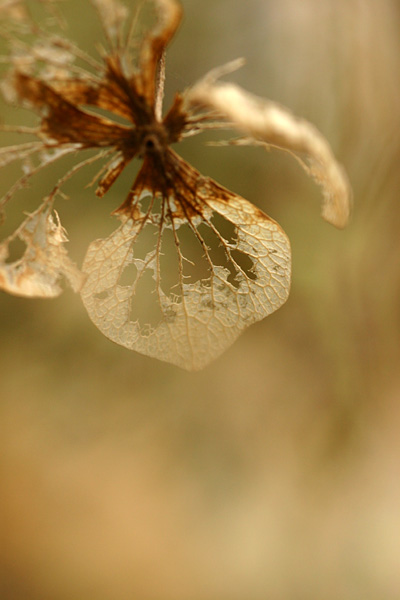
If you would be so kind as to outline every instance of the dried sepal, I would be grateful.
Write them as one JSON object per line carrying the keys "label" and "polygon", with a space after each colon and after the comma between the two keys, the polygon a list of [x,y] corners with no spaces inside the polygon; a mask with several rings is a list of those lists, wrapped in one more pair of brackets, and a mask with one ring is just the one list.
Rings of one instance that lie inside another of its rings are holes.
{"label": "dried sepal", "polygon": [[[63,291],[58,282],[62,277],[66,278],[74,291],[78,292],[84,282],[84,276],[70,259],[64,246],[67,239],[66,233],[59,220],[57,213],[52,211],[52,203],[45,202],[33,214],[29,215],[15,233],[0,244],[0,289],[17,296],[50,298],[57,296]],[[9,245],[17,236],[26,246],[24,254],[17,260],[8,264]]]}
{"label": "dried sepal", "polygon": [[230,64],[227,69],[219,69],[212,72],[189,90],[186,95],[186,105],[194,107],[205,107],[228,120],[231,125],[245,135],[244,143],[264,144],[277,147],[305,158],[306,163],[300,159],[300,163],[307,172],[321,187],[323,192],[322,217],[336,227],[343,228],[347,223],[350,215],[352,194],[350,186],[344,169],[336,160],[328,142],[314,126],[305,120],[295,116],[287,109],[274,102],[257,97],[234,84],[216,81],[218,76],[241,65],[235,62]]}

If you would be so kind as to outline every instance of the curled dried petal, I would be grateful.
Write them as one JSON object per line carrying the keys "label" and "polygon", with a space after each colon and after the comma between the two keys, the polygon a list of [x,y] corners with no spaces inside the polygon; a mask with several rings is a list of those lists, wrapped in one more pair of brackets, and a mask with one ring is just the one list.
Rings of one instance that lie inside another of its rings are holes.
{"label": "curled dried petal", "polygon": [[[335,226],[341,228],[347,224],[351,208],[351,189],[344,169],[336,160],[327,141],[315,127],[304,119],[297,118],[287,109],[273,102],[256,97],[234,84],[214,81],[221,71],[216,70],[202,80],[187,92],[186,102],[192,105],[201,105],[213,110],[227,119],[237,129],[245,134],[247,143],[263,143],[306,156],[308,163],[300,162],[306,170],[323,189],[322,217]],[[236,67],[236,63],[232,63],[230,70]]]}

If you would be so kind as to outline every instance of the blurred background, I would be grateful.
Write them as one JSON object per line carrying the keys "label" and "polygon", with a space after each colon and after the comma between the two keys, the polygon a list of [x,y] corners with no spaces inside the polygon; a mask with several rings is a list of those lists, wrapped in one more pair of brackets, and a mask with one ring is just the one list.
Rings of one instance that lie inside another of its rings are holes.
{"label": "blurred background", "polygon": [[[79,298],[68,289],[56,300],[25,300],[0,293],[0,597],[5,600],[68,600],[80,598],[102,600],[277,600],[398,599],[400,595],[400,168],[400,4],[395,0],[183,0],[185,19],[167,57],[167,97],[188,86],[211,68],[243,55],[248,64],[229,78],[254,93],[278,101],[312,122],[325,134],[348,173],[354,189],[354,215],[346,231],[337,231],[319,218],[320,191],[288,155],[241,147],[209,148],[199,136],[178,149],[200,171],[253,202],[281,224],[292,242],[293,278],[290,299],[279,311],[249,329],[221,358],[203,371],[191,374],[112,344],[91,324]],[[67,189],[71,200],[57,206],[69,234],[71,255],[80,263],[89,242],[117,226],[109,214],[122,200],[133,174],[128,174],[101,200],[83,186],[87,180],[80,174]],[[71,26],[71,36],[85,48],[92,49],[100,34],[94,13],[77,0],[63,0],[61,7]],[[25,194],[25,202],[35,207],[53,179],[47,172]],[[34,123],[27,111],[14,111],[2,104],[2,119],[8,123]],[[16,166],[0,172],[0,187],[4,193],[19,172]],[[9,223],[19,224],[23,205],[17,197],[8,212]],[[65,167],[53,168],[54,179]]]}

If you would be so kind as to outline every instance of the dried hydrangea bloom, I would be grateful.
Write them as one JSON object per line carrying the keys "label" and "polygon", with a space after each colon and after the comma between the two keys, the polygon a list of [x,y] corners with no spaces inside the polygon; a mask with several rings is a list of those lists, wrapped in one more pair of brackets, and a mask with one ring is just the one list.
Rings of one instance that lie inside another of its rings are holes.
{"label": "dried hydrangea bloom", "polygon": [[[0,150],[0,166],[20,160],[25,172],[1,200],[2,212],[17,190],[26,185],[31,176],[67,154],[93,148],[97,151],[67,172],[37,209],[0,247],[0,288],[11,293],[26,296],[54,297],[61,292],[59,281],[63,276],[80,295],[92,321],[108,338],[121,345],[187,369],[199,369],[221,354],[248,326],[275,311],[287,300],[290,284],[291,261],[289,240],[278,224],[246,200],[204,176],[177,155],[170,145],[211,128],[237,129],[242,136],[231,143],[277,146],[294,154],[308,172],[323,187],[323,217],[340,228],[347,223],[350,207],[350,190],[344,171],[336,162],[327,142],[312,125],[293,116],[289,111],[273,103],[255,97],[234,85],[220,82],[220,77],[240,65],[236,62],[212,72],[186,92],[177,94],[168,112],[162,111],[165,50],[180,24],[182,9],[177,0],[154,0],[158,22],[138,46],[133,39],[133,20],[127,8],[116,0],[93,0],[108,43],[97,60],[66,39],[33,22],[23,0],[7,0],[2,17],[13,16],[12,34],[3,21],[0,32],[11,43],[10,66],[2,85],[3,95],[10,102],[30,108],[41,116],[38,128],[16,127],[17,131],[34,133],[37,140]],[[90,243],[81,271],[69,260],[64,244],[66,235],[52,207],[65,182],[86,165],[103,160],[97,179],[97,196],[106,194],[123,170],[136,158],[143,163],[124,201],[114,212],[121,223],[110,236]],[[27,246],[20,260],[7,263],[8,245],[17,235]],[[53,10],[55,2],[41,0]],[[96,109],[105,110],[110,117],[101,116]]]}

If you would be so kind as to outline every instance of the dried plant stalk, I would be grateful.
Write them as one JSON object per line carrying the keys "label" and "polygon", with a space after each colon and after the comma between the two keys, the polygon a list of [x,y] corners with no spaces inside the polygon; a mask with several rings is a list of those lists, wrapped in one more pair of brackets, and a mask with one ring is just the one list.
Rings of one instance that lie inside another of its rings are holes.
{"label": "dried plant stalk", "polygon": [[[344,171],[336,162],[327,142],[314,127],[273,103],[258,99],[234,85],[218,82],[218,78],[238,66],[237,62],[212,72],[183,94],[177,94],[168,112],[162,113],[165,72],[165,50],[179,26],[183,11],[177,0],[154,0],[157,21],[139,45],[135,55],[132,44],[135,18],[125,5],[116,0],[92,0],[108,44],[97,59],[88,55],[71,41],[34,23],[24,0],[7,0],[0,18],[13,18],[13,35],[4,26],[0,31],[10,45],[9,69],[1,85],[6,101],[32,109],[40,116],[40,127],[18,131],[35,135],[36,140],[0,150],[0,167],[20,160],[25,172],[0,201],[2,211],[14,196],[37,173],[65,155],[89,149],[98,150],[92,157],[81,160],[61,178],[36,212],[26,218],[21,227],[0,246],[0,287],[11,294],[50,297],[61,293],[60,278],[65,278],[80,294],[91,319],[104,334],[116,343],[187,369],[200,369],[221,354],[245,328],[276,310],[286,301],[290,286],[291,261],[289,240],[278,224],[246,200],[199,173],[172,150],[170,145],[209,128],[236,128],[244,137],[235,142],[277,146],[296,154],[304,167],[322,186],[324,194],[323,217],[340,228],[346,224],[350,209],[350,190]],[[91,242],[80,272],[69,259],[65,248],[66,234],[52,205],[65,182],[86,165],[107,157],[96,177],[98,196],[104,196],[135,157],[144,161],[124,201],[114,213],[122,223],[109,237]],[[26,251],[16,262],[8,262],[8,245],[17,237],[25,243]],[[54,7],[52,0],[41,0],[45,6]],[[107,111],[109,117],[102,116],[95,110]],[[125,118],[123,125],[111,116]]]}

